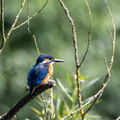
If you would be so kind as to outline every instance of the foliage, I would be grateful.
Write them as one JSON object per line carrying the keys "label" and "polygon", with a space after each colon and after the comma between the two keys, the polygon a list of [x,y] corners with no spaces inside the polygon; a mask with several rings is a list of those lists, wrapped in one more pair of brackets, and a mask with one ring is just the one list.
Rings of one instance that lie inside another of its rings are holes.
{"label": "foliage", "polygon": [[[67,79],[68,77],[67,82],[69,83],[68,87],[65,87],[64,84],[63,85],[59,79],[57,79],[57,87],[54,88],[54,92],[52,96],[53,96],[54,100],[54,104],[53,107],[54,107],[53,109],[55,113],[54,119],[61,119],[70,113],[74,111],[78,108],[79,105],[78,104],[76,95],[77,91],[75,83],[75,81],[73,85],[73,76],[72,76],[69,74],[67,74]],[[40,97],[39,96],[37,101],[36,101],[39,106],[39,108],[37,109],[33,107],[30,108],[37,114],[37,118],[41,120],[44,118],[44,119],[48,119],[50,118],[49,114],[50,115],[52,109],[51,108],[51,104],[49,94],[49,92],[47,92],[48,95],[49,96],[44,98],[42,103],[44,103],[47,109],[46,113],[45,110],[44,112],[45,108],[41,102],[42,101]],[[101,79],[97,78],[95,79],[94,79],[87,83],[87,79],[81,79],[81,81],[84,81],[82,85],[83,89],[82,88],[82,93],[83,95],[87,93],[86,92],[88,89],[90,92],[91,88],[90,90],[91,85],[95,85],[97,81]],[[71,120],[79,118],[81,116],[78,114],[76,114],[72,116],[68,119],[72,119]],[[85,103],[94,97],[90,96],[89,98],[87,98],[84,96],[83,96],[85,100],[82,102]],[[81,76],[82,78],[86,78],[86,76]],[[86,109],[91,105],[87,106],[84,108]],[[88,118],[91,116],[89,115],[87,115],[87,119]],[[94,115],[90,115],[92,116],[90,117],[94,117]]]}

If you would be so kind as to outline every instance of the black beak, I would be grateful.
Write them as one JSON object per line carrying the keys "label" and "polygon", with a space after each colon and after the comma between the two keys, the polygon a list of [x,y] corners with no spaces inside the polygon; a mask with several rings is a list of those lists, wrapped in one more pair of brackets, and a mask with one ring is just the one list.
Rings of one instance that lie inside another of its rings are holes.
{"label": "black beak", "polygon": [[58,59],[54,59],[54,62],[66,62],[64,60]]}

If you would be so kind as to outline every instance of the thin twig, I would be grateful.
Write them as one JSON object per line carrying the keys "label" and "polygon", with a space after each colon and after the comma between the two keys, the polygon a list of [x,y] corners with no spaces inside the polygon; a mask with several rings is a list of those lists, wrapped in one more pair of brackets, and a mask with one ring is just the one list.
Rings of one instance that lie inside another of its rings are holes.
{"label": "thin twig", "polygon": [[40,51],[38,45],[35,35],[31,36],[33,37],[36,49],[38,53],[38,55],[40,55]]}
{"label": "thin twig", "polygon": [[[30,16],[30,0],[28,0],[27,11],[28,16],[27,17],[29,20]],[[29,25],[30,23],[30,21],[27,22],[28,27],[29,28],[27,28],[29,33],[31,33]]]}
{"label": "thin twig", "polygon": [[44,113],[45,111],[43,118],[43,120],[46,120],[47,114],[47,106],[44,99],[43,92],[40,97],[39,95],[38,98],[43,105],[44,107]]}
{"label": "thin twig", "polygon": [[[70,113],[66,116],[61,119],[62,120],[64,120],[77,113],[82,109],[91,103],[94,99],[89,100],[87,103],[86,103],[82,105],[83,106],[74,111]],[[94,97],[95,99],[95,96]]]}
{"label": "thin twig", "polygon": [[87,0],[85,0],[88,10],[90,19],[90,29],[88,35],[88,42],[86,50],[84,55],[79,66],[80,68],[85,59],[87,55],[90,45],[92,32],[93,27],[93,23],[91,11],[90,7]]}
{"label": "thin twig", "polygon": [[106,24],[109,30],[110,35],[112,40],[113,40],[113,34],[111,29],[107,22],[105,21]]}
{"label": "thin twig", "polygon": [[[68,18],[71,25],[72,31],[73,42],[74,52],[75,57],[76,69],[76,75],[77,89],[77,93],[78,97],[79,107],[82,107],[82,99],[81,94],[80,83],[79,79],[80,75],[79,68],[79,61],[78,52],[77,41],[77,37],[75,27],[74,22],[71,16],[70,15],[68,8],[66,7],[62,0],[59,0],[60,3],[62,7]],[[81,117],[82,117],[83,111],[83,109],[80,110]],[[84,120],[84,118],[81,119]]]}
{"label": "thin twig", "polygon": [[2,42],[0,46],[0,50],[1,52],[6,42],[5,32],[4,25],[4,0],[1,0],[1,24],[2,38]]}
{"label": "thin twig", "polygon": [[[87,0],[85,0],[87,6],[90,19],[90,29],[88,35],[88,42],[86,50],[82,60],[79,66],[80,68],[85,59],[87,55],[90,45],[92,32],[93,27],[93,23],[91,10],[89,4]],[[85,112],[82,114],[83,118],[85,118]]]}
{"label": "thin twig", "polygon": [[95,96],[96,96],[96,97],[93,102],[91,106],[88,108],[84,114],[85,116],[86,112],[87,114],[89,110],[90,111],[99,99],[101,96],[104,90],[108,84],[110,80],[111,75],[110,71],[111,73],[111,69],[113,65],[114,59],[115,44],[116,38],[116,30],[114,20],[112,15],[111,10],[106,0],[103,1],[105,2],[109,12],[109,16],[110,15],[113,26],[113,30],[114,28],[113,33],[113,37],[111,37],[112,39],[112,53],[110,61],[110,65],[108,66],[106,61],[106,63],[107,73],[105,77],[104,82],[102,84],[101,88],[97,93]]}
{"label": "thin twig", "polygon": [[50,0],[47,0],[47,1],[39,11],[38,11],[30,17],[25,21],[19,25],[13,28],[13,30],[14,30],[24,25],[25,24],[37,15],[44,9]]}
{"label": "thin twig", "polygon": [[53,102],[53,89],[51,87],[49,96],[50,102],[50,120],[53,120],[55,117],[55,110]]}
{"label": "thin twig", "polygon": [[112,14],[111,10],[108,4],[107,0],[104,0],[104,2],[105,2],[109,12],[110,17],[112,22],[113,28],[113,39],[111,36],[112,40],[112,53],[111,60],[109,68],[111,70],[114,60],[115,47],[116,37],[116,28],[114,20]]}
{"label": "thin twig", "polygon": [[27,0],[23,0],[19,11],[11,27],[7,35],[7,40],[8,40],[12,32],[13,31],[16,24],[18,20],[23,9],[24,5],[26,1]]}
{"label": "thin twig", "polygon": [[[40,55],[40,51],[38,45],[36,38],[37,37],[33,34],[32,36],[35,44],[36,49],[38,53],[38,55]],[[28,15],[28,20],[30,17],[29,18],[30,14],[30,0],[28,0],[28,7],[27,11]],[[31,30],[30,29],[30,21],[27,22],[28,27],[29,28],[27,28],[29,33],[32,34]]]}

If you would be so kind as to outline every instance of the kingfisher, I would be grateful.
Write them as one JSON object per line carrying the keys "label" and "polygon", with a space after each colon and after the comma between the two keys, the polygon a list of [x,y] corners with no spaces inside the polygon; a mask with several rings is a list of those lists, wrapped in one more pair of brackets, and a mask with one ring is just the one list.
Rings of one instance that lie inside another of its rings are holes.
{"label": "kingfisher", "polygon": [[28,87],[29,87],[30,94],[32,95],[36,88],[38,88],[38,87],[43,85],[43,84],[47,83],[51,76],[52,76],[53,72],[53,63],[56,62],[64,62],[64,60],[59,59],[55,59],[55,58],[48,54],[42,54],[39,56],[38,57],[36,61],[36,64],[32,67],[28,73],[27,82]]}

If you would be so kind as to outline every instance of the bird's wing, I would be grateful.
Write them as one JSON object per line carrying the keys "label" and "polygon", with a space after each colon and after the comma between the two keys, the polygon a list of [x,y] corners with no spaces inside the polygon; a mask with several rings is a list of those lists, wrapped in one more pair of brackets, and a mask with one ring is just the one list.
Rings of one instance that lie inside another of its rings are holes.
{"label": "bird's wing", "polygon": [[45,66],[41,64],[37,65],[36,65],[31,68],[28,74],[27,83],[30,89],[30,92],[32,92],[34,86],[35,86],[41,83],[44,78],[45,78],[48,73],[48,66]]}

